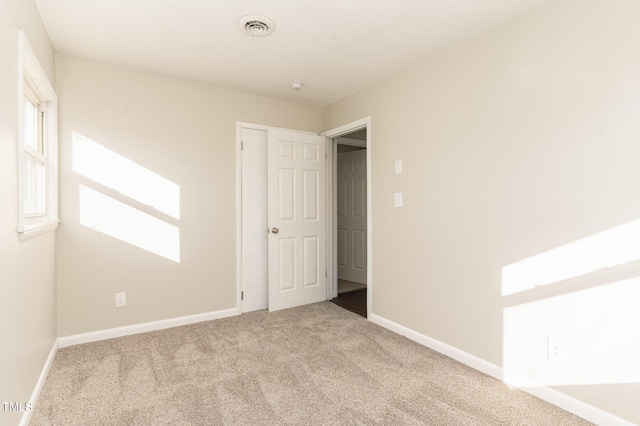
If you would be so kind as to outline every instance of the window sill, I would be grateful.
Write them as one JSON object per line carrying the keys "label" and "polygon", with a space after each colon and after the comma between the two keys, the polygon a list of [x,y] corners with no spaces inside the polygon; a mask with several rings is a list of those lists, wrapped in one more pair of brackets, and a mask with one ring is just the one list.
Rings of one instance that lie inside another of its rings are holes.
{"label": "window sill", "polygon": [[58,228],[60,221],[59,219],[54,219],[34,224],[24,225],[18,227],[18,238],[21,242],[55,230]]}

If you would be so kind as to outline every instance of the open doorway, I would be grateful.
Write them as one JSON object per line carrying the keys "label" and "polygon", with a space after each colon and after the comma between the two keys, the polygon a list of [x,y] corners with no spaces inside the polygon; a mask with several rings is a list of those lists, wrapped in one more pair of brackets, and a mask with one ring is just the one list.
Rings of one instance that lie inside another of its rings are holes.
{"label": "open doorway", "polygon": [[335,184],[334,188],[335,198],[335,212],[333,220],[335,231],[335,249],[337,284],[337,295],[332,301],[342,307],[367,318],[368,267],[367,250],[368,245],[367,218],[367,127],[333,138],[335,146]]}

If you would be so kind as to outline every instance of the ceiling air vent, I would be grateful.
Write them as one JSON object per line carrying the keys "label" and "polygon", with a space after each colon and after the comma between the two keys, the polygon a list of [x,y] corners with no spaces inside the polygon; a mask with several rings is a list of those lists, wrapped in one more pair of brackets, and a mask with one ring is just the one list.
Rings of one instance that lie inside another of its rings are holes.
{"label": "ceiling air vent", "polygon": [[239,21],[239,26],[242,31],[248,35],[254,37],[264,37],[271,34],[275,30],[275,26],[274,22],[270,19],[266,17],[258,15],[249,15],[242,17]]}

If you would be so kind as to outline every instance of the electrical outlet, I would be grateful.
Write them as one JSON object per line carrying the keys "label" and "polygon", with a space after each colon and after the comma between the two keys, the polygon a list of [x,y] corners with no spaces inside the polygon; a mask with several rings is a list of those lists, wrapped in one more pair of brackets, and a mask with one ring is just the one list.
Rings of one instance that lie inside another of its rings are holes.
{"label": "electrical outlet", "polygon": [[550,337],[548,337],[548,358],[552,360],[560,360],[562,357],[562,347],[561,343],[557,339]]}
{"label": "electrical outlet", "polygon": [[115,306],[118,307],[122,307],[126,306],[126,294],[125,292],[115,293]]}

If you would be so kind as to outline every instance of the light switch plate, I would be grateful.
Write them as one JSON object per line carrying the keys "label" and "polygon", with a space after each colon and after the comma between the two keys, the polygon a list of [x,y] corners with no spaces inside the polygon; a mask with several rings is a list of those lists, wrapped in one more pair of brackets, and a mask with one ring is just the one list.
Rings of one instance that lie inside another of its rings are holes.
{"label": "light switch plate", "polygon": [[403,171],[402,160],[395,160],[394,165],[395,174],[402,174]]}
{"label": "light switch plate", "polygon": [[403,195],[400,191],[400,193],[394,193],[394,206],[397,208],[403,207]]}

